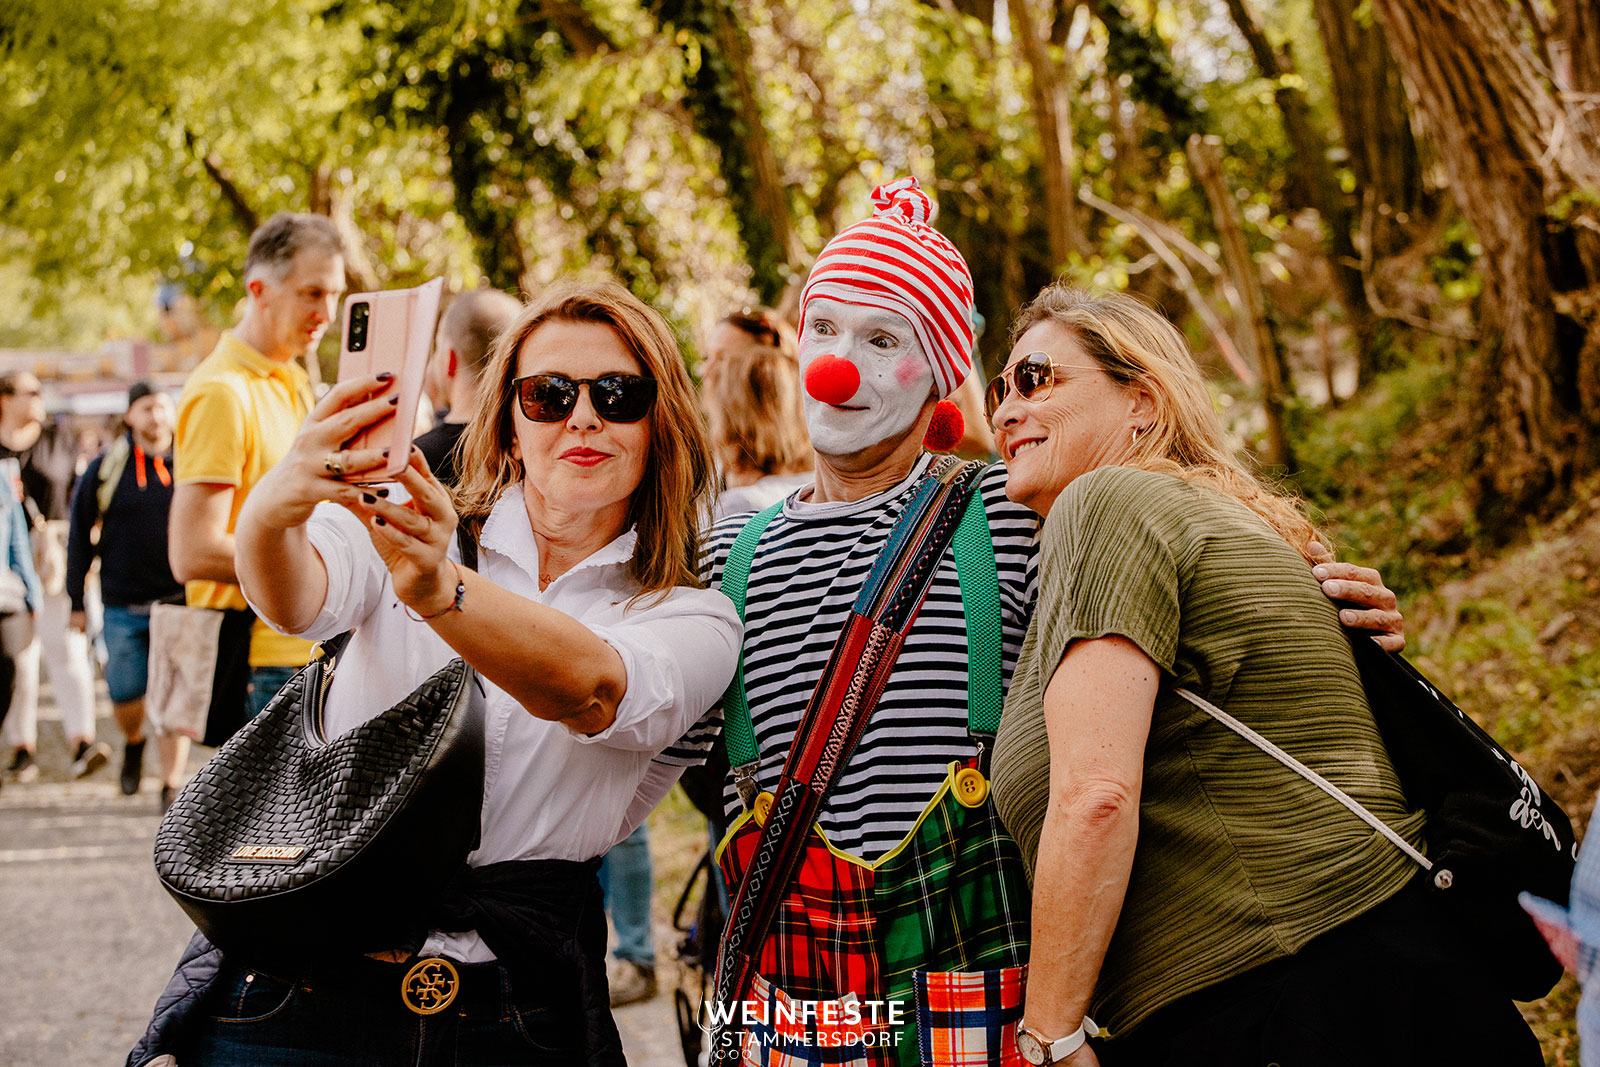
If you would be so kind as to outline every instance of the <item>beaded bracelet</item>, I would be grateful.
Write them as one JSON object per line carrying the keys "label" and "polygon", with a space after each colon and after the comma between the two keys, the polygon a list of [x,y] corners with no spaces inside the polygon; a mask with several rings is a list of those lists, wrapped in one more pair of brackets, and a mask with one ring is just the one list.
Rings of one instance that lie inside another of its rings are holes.
{"label": "beaded bracelet", "polygon": [[435,620],[450,612],[461,612],[466,590],[460,566],[452,561],[452,565],[456,571],[458,579],[455,589],[454,598],[452,603],[439,611],[426,616],[422,616],[415,613],[407,606],[402,604],[403,609],[409,617],[415,621],[428,622]]}

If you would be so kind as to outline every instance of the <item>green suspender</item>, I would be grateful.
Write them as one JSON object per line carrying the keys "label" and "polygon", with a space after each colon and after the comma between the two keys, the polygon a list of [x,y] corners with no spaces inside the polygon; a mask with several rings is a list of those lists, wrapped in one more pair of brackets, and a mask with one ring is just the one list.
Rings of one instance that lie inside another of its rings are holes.
{"label": "green suspender", "polygon": [[[739,768],[758,761],[759,753],[750,716],[744,681],[744,661],[742,647],[736,672],[722,700],[724,716],[724,736],[730,767]],[[754,553],[761,534],[783,507],[783,501],[779,501],[753,516],[741,531],[730,550],[720,585],[720,590],[735,603],[741,622],[745,619],[747,583]]]}
{"label": "green suspender", "polygon": [[[1002,634],[999,592],[992,537],[981,493],[974,492],[954,535],[953,546],[969,644],[968,699],[968,732],[988,737],[996,733],[1002,708]],[[724,736],[730,766],[736,770],[758,763],[759,757],[744,682],[742,652],[738,669],[723,698]],[[754,553],[761,535],[784,505],[780,502],[752,516],[731,546],[721,581],[720,590],[734,602],[742,621],[745,617],[747,584]]]}

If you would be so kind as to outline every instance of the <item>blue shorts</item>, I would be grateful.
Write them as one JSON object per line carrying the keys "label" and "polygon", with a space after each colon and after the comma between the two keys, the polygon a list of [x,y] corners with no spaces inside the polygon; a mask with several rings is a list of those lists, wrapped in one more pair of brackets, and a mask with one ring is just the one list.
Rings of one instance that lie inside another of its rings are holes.
{"label": "blue shorts", "polygon": [[105,605],[104,610],[103,633],[108,655],[104,672],[111,700],[117,704],[142,698],[146,693],[148,681],[150,605],[119,606]]}

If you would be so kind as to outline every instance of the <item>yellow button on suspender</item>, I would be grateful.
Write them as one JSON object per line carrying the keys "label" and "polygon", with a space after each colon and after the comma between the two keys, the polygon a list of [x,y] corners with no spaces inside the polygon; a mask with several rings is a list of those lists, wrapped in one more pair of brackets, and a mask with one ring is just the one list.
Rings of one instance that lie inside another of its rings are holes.
{"label": "yellow button on suspender", "polygon": [[759,825],[764,825],[774,799],[772,793],[763,791],[755,799],[753,806],[754,817]]}
{"label": "yellow button on suspender", "polygon": [[954,783],[955,796],[959,803],[970,808],[977,808],[986,801],[989,790],[989,784],[981,772],[972,767],[965,767],[956,773]]}

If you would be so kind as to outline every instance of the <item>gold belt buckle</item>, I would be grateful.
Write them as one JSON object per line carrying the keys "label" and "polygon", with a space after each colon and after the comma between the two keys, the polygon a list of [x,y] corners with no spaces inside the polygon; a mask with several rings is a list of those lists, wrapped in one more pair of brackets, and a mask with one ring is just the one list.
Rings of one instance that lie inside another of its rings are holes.
{"label": "gold belt buckle", "polygon": [[460,975],[449,960],[438,957],[429,957],[419,961],[409,969],[402,981],[401,998],[406,1008],[416,1014],[426,1016],[443,1011],[455,1000],[460,988]]}

